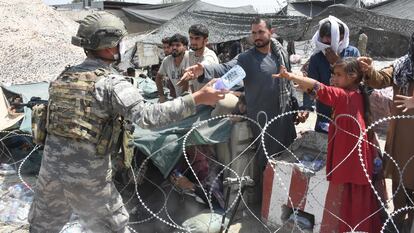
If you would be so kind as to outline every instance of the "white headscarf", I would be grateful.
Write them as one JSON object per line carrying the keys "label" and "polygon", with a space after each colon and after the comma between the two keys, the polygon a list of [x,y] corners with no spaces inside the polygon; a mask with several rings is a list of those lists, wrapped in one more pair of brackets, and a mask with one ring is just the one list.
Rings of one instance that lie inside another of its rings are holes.
{"label": "white headscarf", "polygon": [[[335,17],[330,15],[328,18],[322,19],[319,23],[319,27],[317,31],[314,35],[311,41],[315,44],[315,48],[313,54],[315,54],[321,51],[325,53],[325,49],[330,47],[338,54],[340,54],[343,50],[349,46],[349,29],[345,23],[344,23],[339,19]],[[326,22],[330,22],[331,24],[331,44],[327,45],[321,42],[320,39],[321,39],[319,33],[321,26]],[[339,23],[341,23],[344,27],[344,37],[342,41],[340,41]]]}

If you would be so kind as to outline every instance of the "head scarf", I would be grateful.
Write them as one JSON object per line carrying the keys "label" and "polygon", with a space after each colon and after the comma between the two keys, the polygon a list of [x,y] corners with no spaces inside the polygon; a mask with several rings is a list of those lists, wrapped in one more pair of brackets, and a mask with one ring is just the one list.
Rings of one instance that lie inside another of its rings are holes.
{"label": "head scarf", "polygon": [[403,95],[408,95],[408,90],[410,82],[414,80],[413,75],[413,71],[414,49],[414,32],[411,36],[409,44],[409,48],[408,53],[404,56],[396,60],[393,65],[394,69],[393,77],[394,81],[394,84],[399,87]]}
{"label": "head scarf", "polygon": [[[349,46],[349,29],[345,23],[344,23],[339,19],[335,17],[330,15],[328,18],[322,19],[319,23],[319,27],[317,31],[314,35],[312,39],[313,44],[314,42],[315,48],[313,54],[315,54],[321,51],[324,52],[326,48],[327,48],[331,47],[333,51],[334,51],[338,54],[340,54],[343,50]],[[321,39],[319,33],[321,26],[326,22],[330,22],[331,24],[331,44],[327,45],[321,42],[320,39]],[[340,37],[339,24],[340,22],[344,27],[344,37],[342,41],[340,41]]]}

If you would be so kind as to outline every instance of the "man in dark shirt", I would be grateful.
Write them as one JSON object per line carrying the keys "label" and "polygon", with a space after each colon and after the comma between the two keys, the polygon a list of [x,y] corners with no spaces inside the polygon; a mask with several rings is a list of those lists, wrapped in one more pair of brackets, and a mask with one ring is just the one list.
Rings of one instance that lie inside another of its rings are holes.
{"label": "man in dark shirt", "polygon": [[[181,80],[195,79],[204,73],[204,80],[222,76],[234,66],[239,65],[243,68],[246,73],[244,80],[245,95],[247,106],[247,116],[254,120],[258,121],[262,128],[270,120],[279,115],[292,110],[291,100],[294,98],[294,90],[290,81],[285,82],[280,79],[276,79],[272,78],[272,74],[278,73],[280,65],[290,66],[286,53],[277,41],[271,39],[272,32],[271,21],[257,17],[252,21],[251,32],[255,47],[248,50],[242,53],[234,59],[224,64],[208,65],[199,64],[189,67]],[[296,135],[294,124],[295,119],[292,114],[277,119],[267,128],[265,136],[265,146],[269,156],[277,155],[292,143]],[[262,150],[259,154],[259,164],[263,169],[267,161]],[[259,137],[261,133],[261,129],[256,125],[252,125],[252,130],[255,137]],[[302,122],[305,119],[301,118]]]}
{"label": "man in dark shirt", "polygon": [[[311,56],[307,72],[308,77],[312,78],[326,85],[330,85],[331,71],[331,65],[341,58],[348,57],[356,57],[360,56],[358,49],[349,45],[349,31],[346,25],[335,18],[331,16],[331,17],[322,20],[318,31],[313,38],[317,48],[315,49],[318,51]],[[329,124],[329,119],[319,115],[318,114],[315,126],[315,131],[322,132],[327,132]],[[321,114],[327,117],[331,117],[332,113],[332,109],[316,100],[316,111]],[[334,46],[331,33],[333,20],[337,21],[339,32],[339,46]],[[303,109],[313,111],[314,109],[314,101],[308,94],[304,93],[303,98]],[[324,44],[318,48],[318,42]],[[329,48],[324,48],[323,45],[324,45]],[[334,47],[338,47],[338,49],[334,49]]]}

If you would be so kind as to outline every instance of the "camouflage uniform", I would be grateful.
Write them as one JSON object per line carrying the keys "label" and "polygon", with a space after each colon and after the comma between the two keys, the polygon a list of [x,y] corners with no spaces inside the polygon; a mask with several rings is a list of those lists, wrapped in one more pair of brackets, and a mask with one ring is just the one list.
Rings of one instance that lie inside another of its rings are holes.
{"label": "camouflage uniform", "polygon": [[[35,191],[35,196],[29,214],[30,232],[49,233],[59,232],[68,221],[72,212],[77,214],[83,227],[89,232],[103,233],[108,232],[127,232],[126,227],[129,216],[123,204],[122,199],[111,179],[112,175],[110,154],[103,156],[97,156],[95,144],[54,134],[53,130],[47,134],[42,163]],[[193,97],[189,95],[161,104],[150,105],[145,103],[138,90],[122,77],[115,75],[106,75],[95,83],[95,90],[93,94],[95,101],[95,110],[108,117],[114,117],[119,114],[126,119],[138,124],[142,127],[156,127],[187,117],[195,112],[195,105]],[[70,69],[73,71],[87,72],[102,68],[111,73],[108,65],[100,60],[88,58],[81,64]]]}

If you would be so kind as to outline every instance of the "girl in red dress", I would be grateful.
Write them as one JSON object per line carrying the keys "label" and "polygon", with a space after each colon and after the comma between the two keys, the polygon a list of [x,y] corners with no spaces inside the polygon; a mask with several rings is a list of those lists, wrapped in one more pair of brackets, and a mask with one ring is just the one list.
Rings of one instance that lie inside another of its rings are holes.
{"label": "girl in red dress", "polygon": [[340,215],[339,232],[343,232],[360,231],[374,233],[380,232],[382,226],[379,211],[379,206],[373,191],[364,172],[363,167],[366,169],[369,179],[372,180],[373,172],[374,148],[367,143],[372,140],[372,134],[365,134],[361,143],[361,149],[362,157],[360,157],[358,149],[358,139],[365,130],[369,122],[370,115],[368,97],[361,84],[362,78],[362,73],[357,62],[356,58],[345,58],[335,63],[333,67],[333,73],[331,79],[331,86],[327,86],[313,79],[287,72],[286,67],[281,67],[280,73],[272,76],[279,78],[285,78],[293,81],[297,83],[301,89],[313,94],[319,101],[333,108],[333,117],[334,121],[329,125],[328,138],[329,141],[326,165],[327,180],[336,185],[342,185],[343,189]]}

